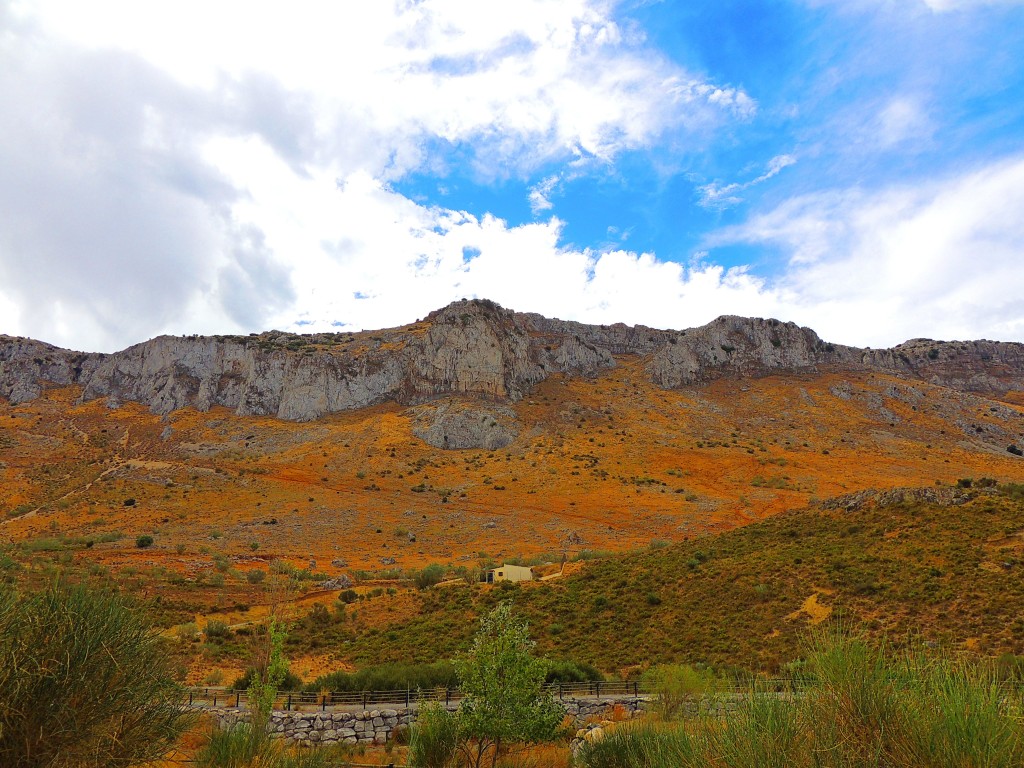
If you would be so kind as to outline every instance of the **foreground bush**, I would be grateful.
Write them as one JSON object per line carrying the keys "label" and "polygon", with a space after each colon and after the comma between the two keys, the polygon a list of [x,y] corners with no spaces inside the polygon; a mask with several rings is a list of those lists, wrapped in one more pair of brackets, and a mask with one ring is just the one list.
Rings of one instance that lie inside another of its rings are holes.
{"label": "foreground bush", "polygon": [[258,732],[247,723],[238,723],[231,727],[212,731],[207,742],[196,756],[194,764],[199,768],[330,768],[346,764],[342,761],[351,751],[344,746],[295,748],[287,746],[280,740],[273,740]]}
{"label": "foreground bush", "polygon": [[445,768],[451,764],[458,751],[460,738],[458,718],[437,703],[421,705],[416,722],[412,725],[409,753],[409,765],[415,768]]}
{"label": "foreground bush", "polygon": [[584,768],[669,768],[693,766],[727,766],[731,768],[836,768],[877,766],[887,768],[1004,768],[1024,765],[1024,716],[1020,694],[1000,687],[992,667],[947,659],[929,659],[920,654],[898,659],[860,639],[820,635],[811,645],[808,665],[811,681],[805,692],[794,695],[754,690],[740,700],[739,709],[724,717],[702,716],[667,725],[631,724],[603,733],[603,738],[581,746],[575,764]]}
{"label": "foreground bush", "polygon": [[180,708],[181,690],[172,677],[171,663],[162,642],[143,619],[119,597],[57,582],[41,592],[0,597],[0,765],[24,768],[114,767],[135,765],[157,759],[169,751],[190,720]]}

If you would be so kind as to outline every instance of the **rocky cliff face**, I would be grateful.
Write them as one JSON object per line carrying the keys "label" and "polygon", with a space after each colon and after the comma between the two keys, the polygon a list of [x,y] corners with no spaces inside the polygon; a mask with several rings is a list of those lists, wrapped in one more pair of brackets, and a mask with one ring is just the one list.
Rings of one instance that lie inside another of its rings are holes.
{"label": "rocky cliff face", "polygon": [[[123,401],[140,402],[159,414],[190,406],[203,410],[219,404],[244,415],[272,415],[291,420],[311,420],[328,413],[360,408],[389,400],[412,406],[446,395],[463,395],[479,401],[507,402],[519,400],[535,385],[554,373],[588,376],[616,365],[616,355],[644,356],[651,381],[665,388],[680,388],[724,376],[760,376],[776,371],[816,370],[823,367],[886,371],[966,391],[993,393],[1024,389],[1024,344],[982,341],[944,342],[916,339],[887,350],[864,350],[825,343],[811,330],[775,320],[722,317],[698,329],[671,331],[621,325],[595,326],[512,312],[486,300],[458,301],[413,325],[371,333],[299,335],[271,332],[245,337],[161,337],[110,355],[71,352],[32,340],[0,336],[0,396],[18,404],[40,396],[45,386],[81,385],[83,400],[105,398],[113,405]],[[457,437],[486,423],[483,414],[464,415],[440,414],[437,428],[423,423],[424,439],[467,441]],[[495,434],[486,436],[486,442],[505,440]]]}

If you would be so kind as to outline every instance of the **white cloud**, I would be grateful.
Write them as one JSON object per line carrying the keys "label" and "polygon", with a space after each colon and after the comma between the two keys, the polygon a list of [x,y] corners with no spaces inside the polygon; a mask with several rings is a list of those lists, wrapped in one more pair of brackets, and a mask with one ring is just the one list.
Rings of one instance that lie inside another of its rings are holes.
{"label": "white cloud", "polygon": [[710,244],[744,243],[779,247],[790,256],[790,269],[772,284],[788,297],[790,315],[836,341],[885,347],[911,337],[974,338],[988,334],[1005,339],[1024,338],[1024,299],[1022,295],[1021,244],[1024,238],[1024,157],[1015,157],[939,181],[870,193],[855,189],[799,197],[738,227],[718,232]]}
{"label": "white cloud", "polygon": [[[680,147],[730,121],[748,119],[757,107],[744,91],[689,74],[614,22],[614,4],[603,0],[531,1],[497,4],[463,0],[363,3],[308,2],[287,7],[243,2],[143,4],[128,0],[40,0],[10,4],[0,16],[0,97],[17,108],[0,113],[0,328],[70,346],[110,350],[161,332],[223,332],[310,321],[318,326],[344,320],[367,327],[396,322],[396,313],[425,312],[466,292],[534,297],[549,310],[566,297],[562,286],[513,291],[524,264],[575,286],[592,256],[558,249],[559,221],[512,229],[492,217],[426,208],[391,191],[389,184],[414,170],[444,173],[442,145],[467,151],[482,178],[527,174],[541,165],[562,161],[561,182],[671,133]],[[547,211],[558,183],[537,186],[532,204]],[[480,256],[464,264],[463,248],[480,249]]]}
{"label": "white cloud", "polygon": [[537,0],[498,4],[464,0],[435,0],[362,3],[309,2],[287,7],[227,0],[213,4],[189,0],[167,5],[142,4],[128,0],[104,0],[88,4],[67,0],[42,0],[29,6],[49,32],[81,46],[131,51],[189,87],[232,94],[253,78],[270,77],[282,94],[307,100],[313,132],[343,174],[360,169],[396,177],[423,162],[423,138],[479,142],[478,163],[492,175],[508,164],[522,168],[578,150],[606,159],[627,148],[643,146],[668,127],[714,125],[724,116],[749,116],[755,104],[744,92],[693,77],[648,48],[628,43],[612,18],[611,4],[597,0],[571,0],[555,3]]}
{"label": "white cloud", "polygon": [[700,195],[700,205],[709,208],[726,208],[740,203],[744,199],[737,194],[770,179],[787,167],[794,165],[797,161],[796,157],[790,154],[783,154],[774,157],[767,163],[764,172],[757,177],[747,182],[723,184],[716,181],[696,188]]}
{"label": "white cloud", "polygon": [[528,195],[528,200],[531,210],[535,215],[552,209],[554,206],[551,201],[551,197],[553,193],[558,187],[561,181],[561,177],[558,173],[545,178],[531,188]]}
{"label": "white cloud", "polygon": [[1024,4],[1024,0],[922,0],[931,10],[938,12],[945,12],[961,10],[967,10],[987,6],[998,6],[1003,5],[1008,6]]}

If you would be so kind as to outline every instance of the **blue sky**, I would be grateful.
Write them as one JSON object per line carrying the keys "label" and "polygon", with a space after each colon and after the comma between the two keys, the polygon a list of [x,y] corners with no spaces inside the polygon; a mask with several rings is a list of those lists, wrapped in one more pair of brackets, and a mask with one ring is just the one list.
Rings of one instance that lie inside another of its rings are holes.
{"label": "blue sky", "polygon": [[[757,114],[683,149],[670,133],[653,145],[626,151],[575,179],[558,185],[550,209],[532,213],[527,199],[531,188],[562,169],[566,158],[505,178],[480,175],[465,158],[473,149],[445,143],[433,148],[447,170],[441,173],[412,173],[394,185],[401,192],[423,203],[498,215],[514,226],[554,214],[565,221],[564,238],[577,247],[606,248],[620,243],[683,263],[703,247],[703,235],[724,225],[738,224],[749,209],[776,204],[788,197],[838,185],[875,187],[929,178],[1022,150],[1024,135],[1024,13],[1019,6],[995,5],[968,12],[933,13],[922,3],[828,4],[816,7],[780,0],[719,1],[628,3],[619,8],[618,22],[641,30],[646,42],[678,65],[705,75],[710,81],[738,86],[757,99]],[[716,248],[716,262],[731,266],[753,263],[767,275],[784,267],[784,255],[767,248]],[[746,184],[763,175],[772,157],[791,156],[795,161],[770,179],[735,192],[736,203],[708,201],[700,189],[709,184]]]}
{"label": "blue sky", "polygon": [[723,314],[771,315],[810,326],[834,341],[880,347],[914,337],[1024,339],[1024,3],[1014,0],[755,0],[683,2],[521,0],[499,6],[459,0],[402,0],[365,5],[310,2],[294,8],[257,8],[244,3],[161,3],[0,2],[0,98],[20,106],[0,118],[0,331],[86,349],[114,349],[160,333],[359,329],[401,324],[462,296],[486,296],[512,308],[579,320],[688,328]]}

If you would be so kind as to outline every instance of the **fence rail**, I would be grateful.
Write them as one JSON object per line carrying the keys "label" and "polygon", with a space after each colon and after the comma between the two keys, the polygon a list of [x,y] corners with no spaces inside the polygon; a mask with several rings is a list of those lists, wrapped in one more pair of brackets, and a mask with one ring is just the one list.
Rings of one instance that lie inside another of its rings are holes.
{"label": "fence rail", "polygon": [[[335,708],[370,709],[391,706],[410,706],[423,702],[443,702],[447,705],[462,699],[463,693],[456,688],[437,687],[433,688],[351,692],[302,692],[280,693],[274,703],[274,709],[290,711],[326,710]],[[545,690],[556,699],[585,698],[595,699],[650,696],[655,693],[650,686],[638,681],[593,681],[589,682],[553,683],[545,686]],[[207,707],[245,708],[247,703],[246,690],[235,690],[218,687],[194,687],[187,690],[189,706]],[[757,688],[764,691],[795,692],[804,688],[799,681],[788,679],[757,680]],[[716,687],[716,693],[725,695],[745,693],[751,689],[751,683],[728,683]]]}
{"label": "fence rail", "polygon": [[[456,688],[434,687],[435,688],[352,692],[279,692],[272,709],[288,711],[326,711],[330,709],[368,710],[384,708],[407,707],[426,702],[443,702],[448,705],[461,700],[464,694]],[[589,682],[555,683],[543,687],[553,697],[560,700],[579,698],[600,700],[605,699],[651,697],[656,694],[650,685],[637,681],[593,681]],[[786,678],[753,680],[717,684],[713,693],[697,698],[732,697],[743,696],[754,690],[763,693],[798,694],[813,686],[813,681]],[[246,709],[248,697],[245,690],[236,690],[219,687],[193,687],[186,690],[188,706],[200,708],[213,707]],[[1004,695],[1009,697],[1024,696],[1024,684],[1006,682],[999,685]]]}

